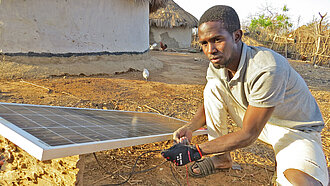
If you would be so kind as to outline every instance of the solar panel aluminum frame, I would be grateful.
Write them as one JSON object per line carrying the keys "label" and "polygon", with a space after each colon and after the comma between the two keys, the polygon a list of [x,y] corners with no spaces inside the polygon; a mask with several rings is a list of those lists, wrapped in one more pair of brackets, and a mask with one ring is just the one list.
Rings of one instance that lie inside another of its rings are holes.
{"label": "solar panel aluminum frame", "polygon": [[[157,135],[152,135],[139,137],[135,137],[120,139],[107,140],[103,141],[87,142],[79,144],[72,144],[55,146],[51,146],[47,144],[20,128],[4,119],[5,118],[0,117],[0,127],[1,135],[20,147],[31,155],[38,159],[42,161],[76,155],[82,154],[86,154],[94,152],[137,145],[161,141],[168,140],[172,138],[172,133],[168,133]],[[3,104],[21,105],[34,106],[40,106],[44,107],[77,109],[90,110],[116,111],[118,110],[113,110],[91,109],[87,108],[65,107],[54,106],[40,105],[24,104],[6,103],[0,103]],[[199,130],[193,133],[195,135],[207,134],[205,130]],[[160,114],[145,112],[141,112],[119,111],[120,112],[141,113],[145,113],[158,115]],[[176,118],[169,117],[171,118],[184,122],[187,122]]]}

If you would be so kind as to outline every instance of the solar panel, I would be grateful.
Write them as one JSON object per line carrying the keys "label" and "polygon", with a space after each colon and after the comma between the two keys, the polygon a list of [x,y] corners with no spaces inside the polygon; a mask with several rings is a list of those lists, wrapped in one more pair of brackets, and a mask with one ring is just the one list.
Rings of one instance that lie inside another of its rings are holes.
{"label": "solar panel", "polygon": [[165,140],[170,139],[174,130],[186,123],[185,121],[153,113],[93,109],[51,106],[5,103],[0,103],[0,134],[40,160],[45,160],[105,150]]}

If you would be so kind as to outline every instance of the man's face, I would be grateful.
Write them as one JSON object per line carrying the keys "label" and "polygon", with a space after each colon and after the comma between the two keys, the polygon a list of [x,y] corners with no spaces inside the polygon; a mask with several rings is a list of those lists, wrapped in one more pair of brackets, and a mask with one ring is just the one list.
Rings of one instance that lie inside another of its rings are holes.
{"label": "man's face", "polygon": [[225,29],[224,28],[222,22],[218,21],[214,21],[210,22],[206,22],[200,25],[198,29],[199,42],[201,45],[204,53],[209,59],[213,65],[217,69],[226,67],[226,65],[232,61],[234,51],[235,43],[233,36],[234,35],[230,33]]}

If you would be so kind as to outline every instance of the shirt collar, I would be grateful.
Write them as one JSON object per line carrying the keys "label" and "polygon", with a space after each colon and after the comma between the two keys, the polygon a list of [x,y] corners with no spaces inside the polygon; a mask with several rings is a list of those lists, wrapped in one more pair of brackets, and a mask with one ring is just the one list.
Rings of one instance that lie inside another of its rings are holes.
{"label": "shirt collar", "polygon": [[233,78],[232,79],[232,80],[236,80],[241,76],[241,72],[245,63],[247,50],[247,47],[245,43],[242,43],[242,50],[239,64],[238,68]]}

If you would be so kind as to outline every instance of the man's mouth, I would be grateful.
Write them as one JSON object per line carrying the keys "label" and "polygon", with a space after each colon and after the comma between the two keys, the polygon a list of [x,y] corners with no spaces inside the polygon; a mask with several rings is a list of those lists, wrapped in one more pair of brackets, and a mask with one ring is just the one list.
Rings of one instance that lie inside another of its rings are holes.
{"label": "man's mouth", "polygon": [[213,63],[218,63],[220,60],[220,58],[210,58],[210,61]]}

